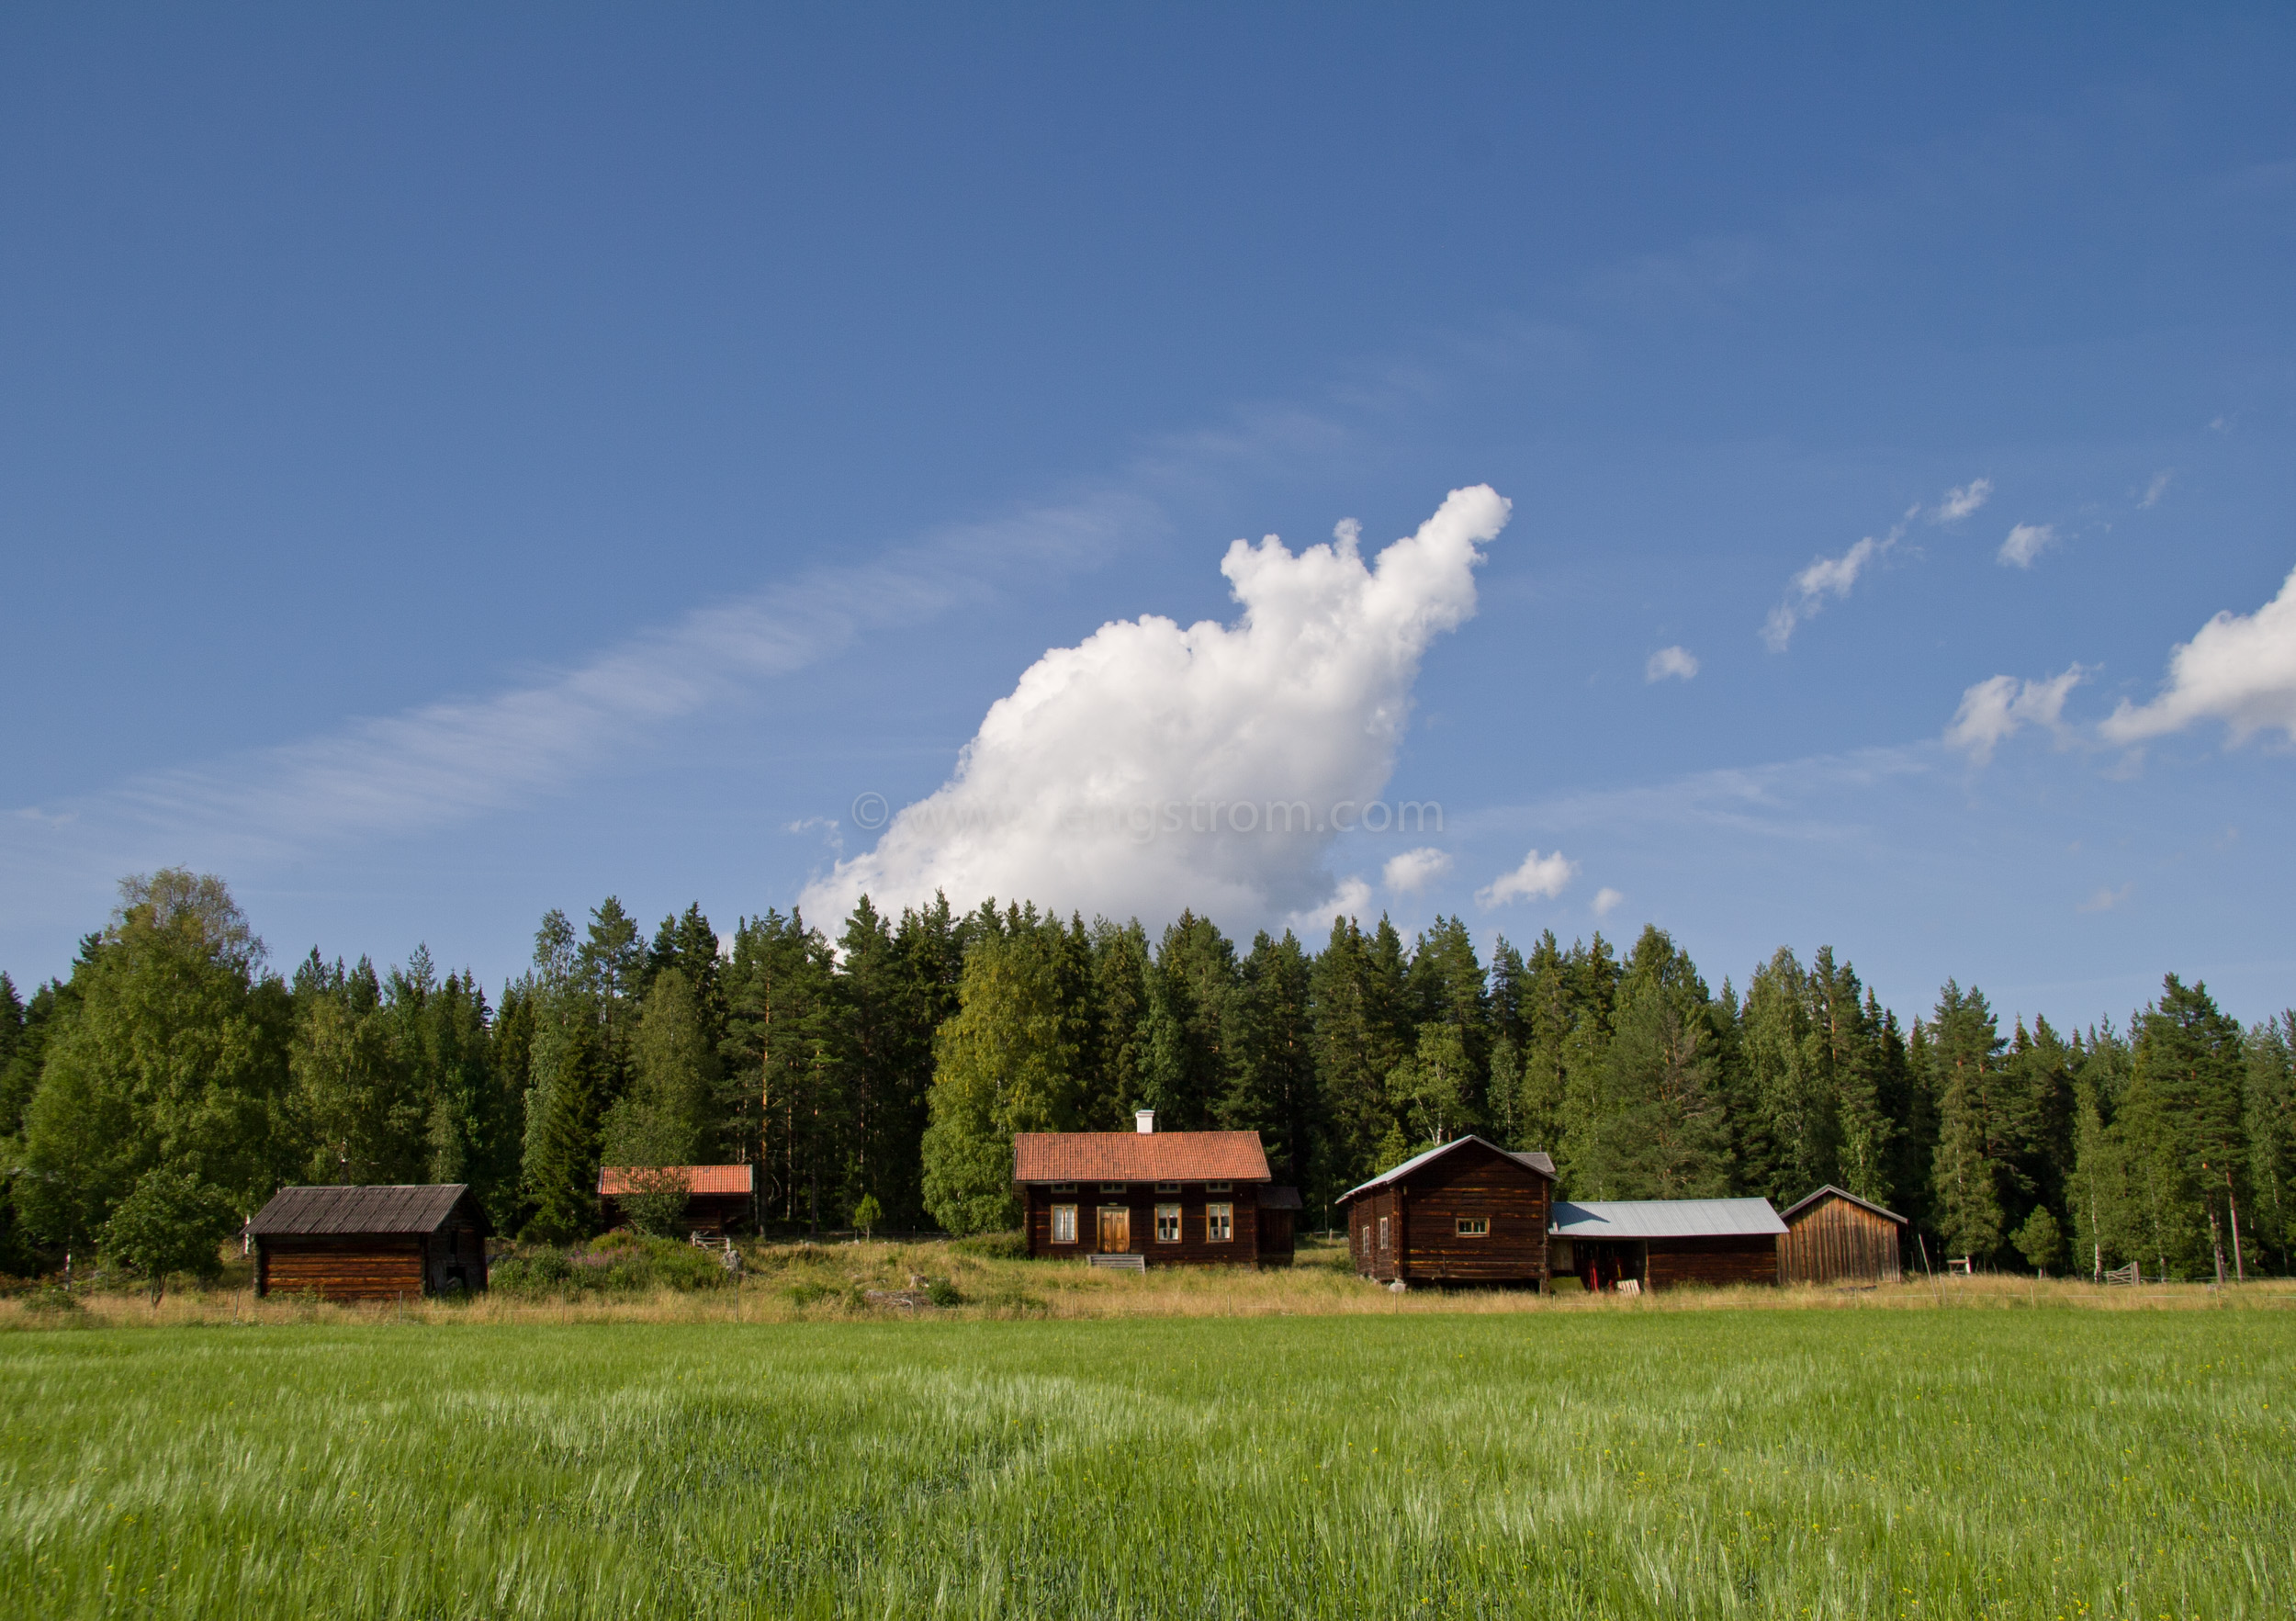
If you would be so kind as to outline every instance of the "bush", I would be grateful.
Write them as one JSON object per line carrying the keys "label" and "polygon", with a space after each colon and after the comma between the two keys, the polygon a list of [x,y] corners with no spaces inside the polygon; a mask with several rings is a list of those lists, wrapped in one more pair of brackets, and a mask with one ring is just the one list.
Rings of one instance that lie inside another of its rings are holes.
{"label": "bush", "polygon": [[926,1292],[929,1302],[937,1307],[953,1307],[963,1303],[963,1297],[952,1281],[946,1279],[931,1279],[927,1284]]}
{"label": "bush", "polygon": [[992,1259],[1025,1259],[1029,1255],[1024,1235],[1019,1232],[996,1232],[977,1234],[955,1240],[951,1245],[951,1252],[977,1257]]}
{"label": "bush", "polygon": [[730,1287],[735,1278],[713,1253],[692,1245],[621,1230],[605,1235],[588,1250],[568,1252],[547,1249],[519,1252],[495,1260],[490,1270],[490,1286],[512,1295],[606,1294],[641,1294],[663,1288],[690,1292]]}

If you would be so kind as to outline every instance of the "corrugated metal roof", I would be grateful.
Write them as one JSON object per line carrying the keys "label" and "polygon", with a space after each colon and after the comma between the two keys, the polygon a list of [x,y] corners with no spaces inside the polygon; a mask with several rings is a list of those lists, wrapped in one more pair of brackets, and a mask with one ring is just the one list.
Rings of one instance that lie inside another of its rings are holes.
{"label": "corrugated metal roof", "polygon": [[1789,1224],[1795,1215],[1827,1197],[1836,1197],[1902,1226],[1908,1224],[1907,1219],[1875,1203],[1860,1198],[1837,1186],[1829,1184],[1821,1187],[1793,1205],[1781,1214]]}
{"label": "corrugated metal roof", "polygon": [[1545,1153],[1517,1153],[1502,1149],[1475,1135],[1468,1134],[1454,1139],[1424,1152],[1350,1189],[1340,1197],[1342,1202],[1375,1188],[1386,1186],[1467,1143],[1477,1143],[1542,1175],[1553,1181],[1557,1175],[1552,1159]]}
{"label": "corrugated metal roof", "polygon": [[1263,1210],[1299,1210],[1303,1209],[1301,1198],[1297,1188],[1285,1186],[1270,1186],[1261,1189],[1258,1199],[1258,1207]]}
{"label": "corrugated metal roof", "polygon": [[1271,1177],[1257,1131],[1019,1133],[1015,1137],[1015,1180],[1021,1183],[1109,1181],[1134,1182],[1220,1180],[1266,1183]]}
{"label": "corrugated metal roof", "polygon": [[656,1167],[606,1166],[600,1168],[598,1191],[601,1196],[614,1197],[634,1191],[630,1175],[636,1171],[678,1173],[685,1178],[689,1195],[749,1195],[753,1189],[753,1166],[747,1165],[690,1165]]}
{"label": "corrugated metal roof", "polygon": [[1679,1200],[1582,1201],[1557,1200],[1552,1208],[1551,1234],[1570,1238],[1632,1240],[1784,1234],[1787,1228],[1766,1199],[1683,1199]]}
{"label": "corrugated metal roof", "polygon": [[[251,1221],[250,1230],[255,1236],[295,1235],[354,1235],[423,1233],[438,1232],[467,1192],[467,1184],[294,1187],[280,1189]],[[483,1212],[474,1199],[470,1210],[481,1229],[490,1231]]]}

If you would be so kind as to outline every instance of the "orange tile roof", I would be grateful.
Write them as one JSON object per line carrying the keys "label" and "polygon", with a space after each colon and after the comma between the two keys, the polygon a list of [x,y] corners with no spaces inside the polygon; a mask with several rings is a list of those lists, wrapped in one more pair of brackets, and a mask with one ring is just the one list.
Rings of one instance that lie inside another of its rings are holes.
{"label": "orange tile roof", "polygon": [[629,1179],[633,1171],[648,1170],[673,1171],[684,1175],[690,1195],[749,1195],[752,1190],[753,1167],[747,1165],[649,1167],[604,1166],[600,1170],[598,1190],[600,1196],[612,1197],[637,1191]]}
{"label": "orange tile roof", "polygon": [[1221,1180],[1266,1183],[1271,1176],[1257,1131],[1222,1131],[1021,1133],[1015,1137],[1015,1180],[1019,1183],[1107,1181],[1136,1182]]}

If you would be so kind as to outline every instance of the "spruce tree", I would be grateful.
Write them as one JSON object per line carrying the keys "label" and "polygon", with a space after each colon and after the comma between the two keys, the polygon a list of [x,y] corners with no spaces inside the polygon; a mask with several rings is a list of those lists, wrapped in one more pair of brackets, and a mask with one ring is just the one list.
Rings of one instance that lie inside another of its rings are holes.
{"label": "spruce tree", "polygon": [[2272,1269],[2285,1275],[2296,1255],[2296,1008],[2256,1026],[2248,1034],[2244,1125],[2248,1143],[2247,1182],[2251,1194],[2250,1216],[2259,1252]]}
{"label": "spruce tree", "polygon": [[1277,1182],[1304,1188],[1315,1156],[1315,1136],[1321,1104],[1315,1068],[1311,963],[1296,937],[1288,929],[1279,941],[1260,931],[1240,966],[1238,985],[1232,1001],[1226,1047],[1229,1063],[1227,1085],[1215,1116],[1221,1129],[1258,1131]]}
{"label": "spruce tree", "polygon": [[2227,1277],[2234,1269],[2230,1226],[2245,1205],[2253,1209],[2245,1176],[2247,1152],[2242,1117],[2246,1064],[2239,1025],[2219,1010],[2200,983],[2188,987],[2174,974],[2166,977],[2162,996],[2135,1020],[2129,1086],[2117,1119],[2141,1211],[2147,1258],[2176,1276],[2213,1276],[2217,1249],[2223,1252]]}
{"label": "spruce tree", "polygon": [[1718,1069],[1715,1005],[1689,957],[1654,927],[1646,929],[1626,964],[1614,1008],[1612,1038],[1604,1060],[1597,1110],[1579,1155],[1583,1184],[1572,1184],[1579,1196],[1601,1199],[1677,1199],[1722,1197],[1729,1190],[1732,1171]]}
{"label": "spruce tree", "polygon": [[1990,1263],[2001,1257],[2009,1231],[2005,1219],[2013,1200],[2006,1195],[2011,1181],[2009,1088],[2000,1058],[2004,1044],[1989,1005],[1975,987],[1965,993],[1951,979],[1942,989],[1930,1029],[1930,1059],[1937,1077],[1939,1139],[1933,1166],[1937,1228],[1948,1253]]}

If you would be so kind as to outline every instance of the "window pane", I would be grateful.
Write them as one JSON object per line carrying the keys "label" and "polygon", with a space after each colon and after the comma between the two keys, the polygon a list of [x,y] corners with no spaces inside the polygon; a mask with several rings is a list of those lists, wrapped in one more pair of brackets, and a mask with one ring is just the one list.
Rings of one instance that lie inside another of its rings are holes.
{"label": "window pane", "polygon": [[1460,1236],[1482,1237],[1489,1234],[1489,1221],[1487,1217],[1462,1217],[1456,1219],[1456,1233]]}
{"label": "window pane", "polygon": [[1224,1243],[1232,1241],[1232,1205],[1229,1203],[1215,1203],[1207,1206],[1207,1237],[1209,1242]]}
{"label": "window pane", "polygon": [[1076,1242],[1077,1225],[1077,1207],[1074,1205],[1057,1205],[1052,1208],[1052,1243],[1072,1244]]}
{"label": "window pane", "polygon": [[1176,1204],[1159,1204],[1155,1210],[1156,1238],[1159,1243],[1177,1243],[1180,1238],[1180,1207]]}

